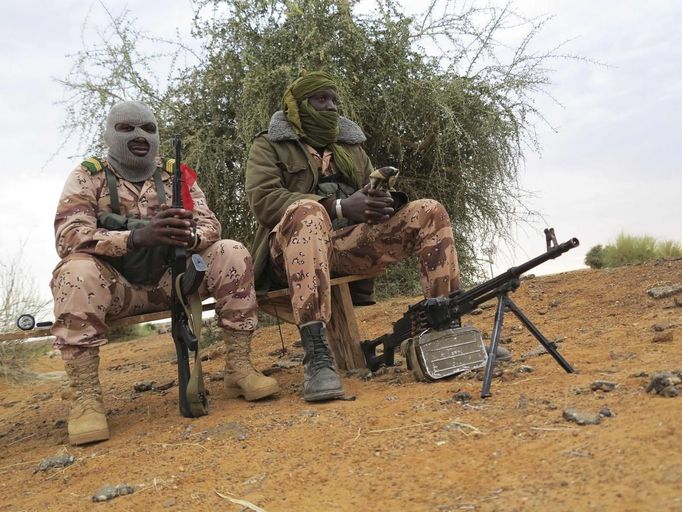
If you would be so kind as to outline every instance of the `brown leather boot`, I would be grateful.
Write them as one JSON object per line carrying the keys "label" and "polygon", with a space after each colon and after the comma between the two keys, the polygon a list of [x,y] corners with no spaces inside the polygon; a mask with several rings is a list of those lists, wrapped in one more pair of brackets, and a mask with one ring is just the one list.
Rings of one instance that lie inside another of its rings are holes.
{"label": "brown leather boot", "polygon": [[231,331],[225,331],[224,338],[226,348],[224,380],[225,391],[230,399],[242,396],[248,401],[257,400],[274,394],[279,391],[278,383],[274,378],[266,376],[256,370],[251,363],[250,358],[252,333],[247,331]]}
{"label": "brown leather boot", "polygon": [[71,402],[71,408],[68,420],[68,428],[69,442],[73,445],[80,445],[109,439],[110,434],[103,404],[101,388],[98,376],[99,358],[99,348],[74,348],[70,350],[70,355],[63,354],[65,367],[69,382],[68,396]]}

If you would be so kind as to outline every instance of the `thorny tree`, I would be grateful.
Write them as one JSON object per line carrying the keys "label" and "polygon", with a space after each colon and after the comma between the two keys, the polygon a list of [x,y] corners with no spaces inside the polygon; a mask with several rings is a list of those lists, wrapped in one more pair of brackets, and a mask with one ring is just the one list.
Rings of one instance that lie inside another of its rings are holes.
{"label": "thorny tree", "polygon": [[[255,225],[244,198],[243,170],[251,138],[266,127],[271,114],[280,108],[280,97],[287,84],[303,70],[325,69],[337,76],[340,87],[341,113],[357,121],[369,137],[365,148],[375,164],[400,167],[399,188],[414,198],[428,197],[440,200],[452,215],[463,274],[471,281],[485,270],[476,255],[497,238],[509,241],[511,224],[532,214],[523,206],[526,197],[517,180],[524,150],[538,150],[533,123],[545,121],[533,105],[534,97],[545,92],[549,81],[548,61],[565,58],[557,48],[534,54],[530,45],[549,18],[528,20],[509,7],[460,7],[454,2],[433,0],[420,16],[407,16],[393,0],[376,0],[373,10],[360,12],[357,0],[197,0],[192,41],[166,40],[150,36],[136,27],[127,12],[109,16],[110,26],[97,31],[98,39],[74,56],[71,73],[61,81],[66,88],[67,136],[78,135],[85,150],[101,150],[101,127],[110,105],[124,98],[146,101],[156,111],[166,143],[173,133],[183,134],[187,161],[200,171],[200,183],[223,226],[224,235],[250,243]],[[500,41],[510,32],[521,35],[512,48]],[[166,62],[169,72],[165,79],[159,79],[160,62]]]}

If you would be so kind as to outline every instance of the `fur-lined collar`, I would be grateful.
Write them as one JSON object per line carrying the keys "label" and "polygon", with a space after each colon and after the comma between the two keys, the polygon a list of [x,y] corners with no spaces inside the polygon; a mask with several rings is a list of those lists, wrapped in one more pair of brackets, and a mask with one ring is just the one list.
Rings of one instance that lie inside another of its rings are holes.
{"label": "fur-lined collar", "polygon": [[[283,111],[276,111],[273,115],[270,121],[268,132],[265,137],[272,142],[279,142],[299,139]],[[366,141],[366,138],[360,127],[352,121],[342,116],[339,116],[339,131],[338,142],[345,144],[360,144]]]}

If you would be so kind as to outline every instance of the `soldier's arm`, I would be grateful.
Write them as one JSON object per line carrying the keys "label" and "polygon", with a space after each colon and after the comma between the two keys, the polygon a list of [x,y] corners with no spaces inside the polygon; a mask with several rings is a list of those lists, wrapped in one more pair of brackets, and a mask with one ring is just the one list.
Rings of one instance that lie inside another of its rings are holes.
{"label": "soldier's arm", "polygon": [[54,223],[56,249],[61,258],[76,252],[115,257],[125,254],[129,231],[111,231],[97,227],[98,202],[97,194],[102,188],[104,177],[103,172],[93,175],[83,167],[79,166],[69,175],[64,186],[58,205]]}
{"label": "soldier's arm", "polygon": [[251,147],[246,167],[246,176],[245,185],[248,203],[258,222],[267,227],[272,228],[279,222],[287,207],[297,200],[304,199],[311,199],[318,202],[324,197],[314,194],[309,194],[289,191],[285,186],[280,168],[276,165],[277,157],[274,149],[265,137],[259,136],[254,141]]}
{"label": "soldier's arm", "polygon": [[194,205],[193,217],[198,238],[198,243],[192,250],[199,251],[204,249],[221,238],[221,226],[213,211],[209,208],[204,193],[195,181],[190,191]]}

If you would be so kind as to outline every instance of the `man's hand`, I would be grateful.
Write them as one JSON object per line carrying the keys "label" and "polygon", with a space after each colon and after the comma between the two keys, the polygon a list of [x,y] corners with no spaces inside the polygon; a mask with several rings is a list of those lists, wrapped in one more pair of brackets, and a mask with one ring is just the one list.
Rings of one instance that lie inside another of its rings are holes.
{"label": "man's hand", "polygon": [[136,247],[151,247],[161,245],[166,245],[186,247],[194,243],[193,236],[194,227],[193,215],[191,211],[178,208],[172,208],[167,205],[162,205],[160,210],[150,221],[145,227],[132,230],[133,244]]}
{"label": "man's hand", "polygon": [[342,210],[345,217],[355,222],[365,222],[370,224],[379,223],[389,219],[394,214],[393,200],[389,192],[384,190],[370,190],[370,185],[368,184],[349,197],[341,201]]}

